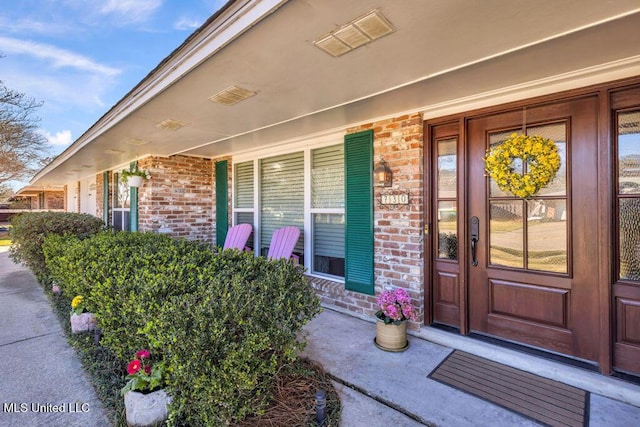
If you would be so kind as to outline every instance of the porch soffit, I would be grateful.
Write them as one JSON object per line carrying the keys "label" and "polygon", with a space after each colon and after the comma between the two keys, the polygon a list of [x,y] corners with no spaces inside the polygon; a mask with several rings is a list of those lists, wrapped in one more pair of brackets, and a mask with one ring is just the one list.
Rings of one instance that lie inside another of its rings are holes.
{"label": "porch soffit", "polygon": [[[618,64],[622,78],[637,72],[640,53],[640,10],[635,0],[604,2],[598,0],[537,0],[535,8],[523,6],[532,3],[495,0],[480,2],[441,0],[408,0],[401,2],[390,0],[347,2],[339,0],[290,0],[210,57],[192,68],[178,79],[161,83],[156,95],[128,110],[131,99],[123,99],[108,124],[96,123],[64,158],[60,158],[35,176],[33,184],[61,183],[76,180],[140,157],[152,154],[165,156],[179,153],[211,157],[272,145],[288,139],[338,128],[404,111],[421,111],[459,99],[574,73],[579,70],[595,70],[603,64]],[[395,32],[338,58],[331,57],[313,45],[313,40],[374,9],[378,9],[395,27]],[[234,84],[258,94],[231,107],[210,102],[209,97]],[[167,119],[183,120],[187,125],[174,132],[158,128],[157,124]],[[144,145],[127,144],[132,140],[150,141]],[[115,150],[122,154],[106,155],[106,150]]]}

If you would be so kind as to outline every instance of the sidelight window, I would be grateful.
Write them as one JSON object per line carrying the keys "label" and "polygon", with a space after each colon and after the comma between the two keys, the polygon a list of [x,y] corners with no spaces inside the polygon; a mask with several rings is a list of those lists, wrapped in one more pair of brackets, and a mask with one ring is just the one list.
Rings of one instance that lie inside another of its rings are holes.
{"label": "sidelight window", "polygon": [[457,207],[457,138],[447,138],[449,139],[439,140],[436,145],[437,153],[437,212],[438,258],[448,260],[458,260]]}
{"label": "sidelight window", "polygon": [[617,195],[616,199],[618,207],[618,240],[619,250],[618,263],[619,280],[640,281],[640,110],[630,112],[619,113],[617,117],[617,160],[618,166]]}

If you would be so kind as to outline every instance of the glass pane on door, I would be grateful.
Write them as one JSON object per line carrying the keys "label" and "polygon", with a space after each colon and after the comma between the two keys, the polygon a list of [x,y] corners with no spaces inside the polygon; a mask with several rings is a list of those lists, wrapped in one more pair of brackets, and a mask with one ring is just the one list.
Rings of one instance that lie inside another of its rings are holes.
{"label": "glass pane on door", "polygon": [[[561,165],[554,179],[530,199],[523,200],[506,191],[502,191],[493,180],[489,177],[489,261],[491,265],[568,274],[568,258],[567,161],[566,121],[545,125],[528,127],[525,132],[530,136],[539,136],[550,139],[556,144],[561,160]],[[495,132],[489,135],[490,148],[502,143],[512,134],[522,132],[517,130]],[[527,174],[528,165],[516,157],[511,164],[513,173]]]}
{"label": "glass pane on door", "polygon": [[618,262],[619,276],[621,280],[640,281],[640,110],[618,114],[617,156],[618,168],[618,212],[619,258]]}
{"label": "glass pane on door", "polygon": [[562,273],[567,273],[567,238],[566,215],[566,200],[552,200],[539,199],[527,203],[528,212],[527,223],[528,238],[527,243],[527,265],[529,269]]}
{"label": "glass pane on door", "polygon": [[516,268],[524,268],[524,263],[523,250],[524,246],[523,203],[520,199],[510,201],[500,201],[490,202],[490,231],[489,236],[490,248],[489,263],[493,265],[497,265]]}
{"label": "glass pane on door", "polygon": [[458,226],[457,203],[457,138],[448,138],[437,141],[436,149],[437,163],[437,233],[438,237],[437,244],[437,250],[438,258],[448,260],[458,260]]}

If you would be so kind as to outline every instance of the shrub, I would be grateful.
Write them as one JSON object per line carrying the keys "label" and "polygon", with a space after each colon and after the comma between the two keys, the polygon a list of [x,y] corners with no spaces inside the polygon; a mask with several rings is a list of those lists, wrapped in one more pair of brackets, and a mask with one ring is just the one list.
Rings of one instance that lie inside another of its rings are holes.
{"label": "shrub", "polygon": [[268,404],[273,391],[276,371],[295,359],[297,351],[305,345],[297,339],[297,334],[305,323],[319,313],[319,300],[307,283],[300,268],[287,261],[270,261],[261,257],[255,258],[250,254],[234,251],[223,256],[227,268],[204,270],[203,274],[210,282],[191,293],[173,296],[162,307],[158,318],[149,323],[147,332],[153,346],[163,350],[170,374],[168,384],[173,399],[170,417],[175,424],[177,419],[186,425],[227,425],[250,414],[259,414]]}
{"label": "shrub", "polygon": [[10,249],[10,255],[11,259],[26,266],[42,281],[48,278],[42,246],[45,238],[52,234],[58,235],[71,234],[83,238],[97,233],[104,228],[104,223],[100,219],[88,214],[52,212],[36,212],[34,213],[23,213],[13,217],[11,223],[12,227],[11,232],[12,245]]}
{"label": "shrub", "polygon": [[44,240],[42,247],[45,263],[49,278],[59,286],[65,296],[71,298],[77,295],[86,295],[85,291],[87,287],[82,285],[85,277],[83,273],[84,269],[79,264],[84,260],[82,250],[81,240],[77,237],[69,234],[61,235],[50,234]]}
{"label": "shrub", "polygon": [[319,299],[308,285],[300,267],[284,260],[272,261],[233,249],[215,253],[208,246],[151,233],[105,232],[84,240],[70,237],[50,237],[46,242],[47,265],[66,295],[84,295],[103,332],[102,344],[122,360],[142,347],[163,358],[168,374],[167,386],[174,399],[171,409],[171,422],[189,425],[223,425],[259,412],[268,403],[274,384],[275,373],[294,358],[303,345],[296,337],[302,326],[319,312]]}
{"label": "shrub", "polygon": [[149,233],[103,232],[89,239],[82,240],[69,238],[49,238],[45,243],[45,250],[48,255],[47,261],[52,277],[59,285],[66,296],[83,295],[87,302],[87,309],[96,314],[99,326],[103,332],[103,343],[120,358],[125,358],[139,349],[147,346],[147,340],[140,332],[157,313],[160,305],[168,296],[192,291],[203,283],[197,276],[198,266],[213,263],[214,253],[207,247],[199,243],[173,239],[165,235]]}

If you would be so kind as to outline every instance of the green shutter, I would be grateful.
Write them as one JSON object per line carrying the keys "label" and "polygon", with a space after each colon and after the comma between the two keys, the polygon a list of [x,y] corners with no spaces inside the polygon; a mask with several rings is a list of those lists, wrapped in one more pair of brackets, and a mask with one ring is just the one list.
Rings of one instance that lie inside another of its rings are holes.
{"label": "green shutter", "polygon": [[110,209],[109,202],[109,171],[105,171],[103,174],[103,220],[105,225],[109,225],[109,213]]}
{"label": "green shutter", "polygon": [[228,230],[228,163],[225,159],[224,161],[215,162],[216,206],[216,246],[223,246],[225,241]]}
{"label": "green shutter", "polygon": [[373,209],[372,167],[373,153],[373,132],[371,130],[345,136],[345,214],[346,220],[345,235],[345,289],[373,295],[374,291],[374,268]]}
{"label": "green shutter", "polygon": [[[138,231],[138,187],[130,187],[130,201],[129,230],[133,232]],[[135,161],[130,163],[130,170],[135,170],[137,167],[137,161]]]}

